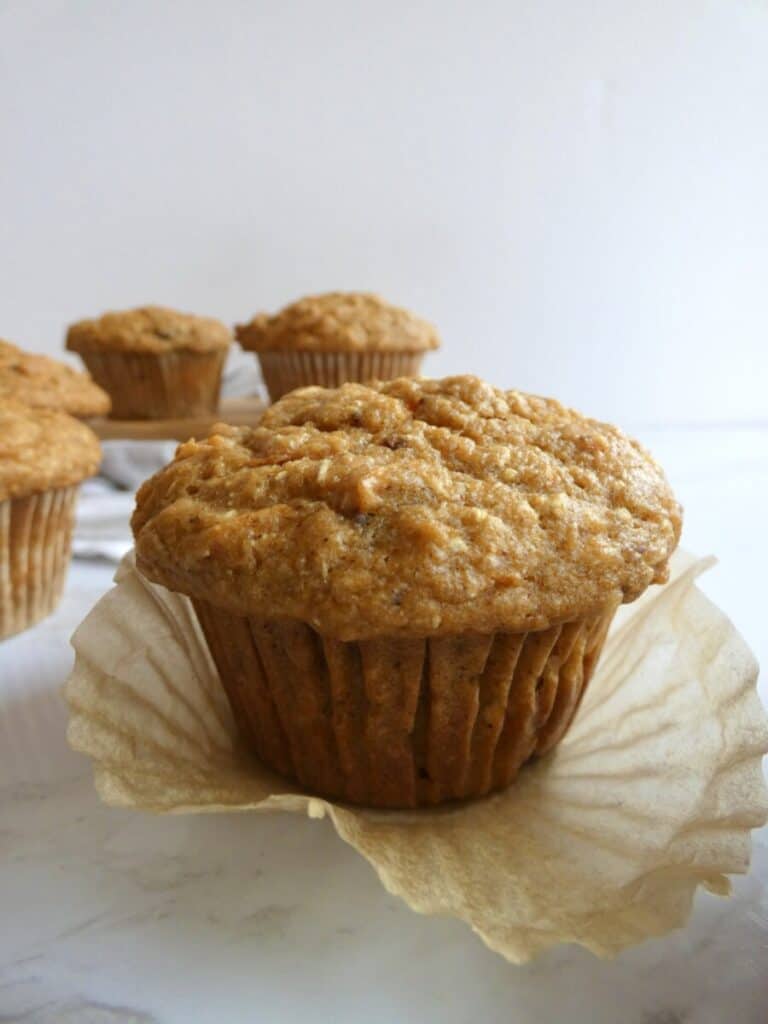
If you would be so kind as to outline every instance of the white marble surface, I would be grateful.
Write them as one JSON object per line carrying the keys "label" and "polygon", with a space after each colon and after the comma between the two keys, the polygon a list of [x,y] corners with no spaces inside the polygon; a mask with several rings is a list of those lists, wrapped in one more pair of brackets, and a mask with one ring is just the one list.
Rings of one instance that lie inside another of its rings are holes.
{"label": "white marble surface", "polygon": [[[164,1024],[319,1021],[330,1022],[468,1021],[591,1024],[764,1024],[768,1019],[768,830],[756,833],[751,873],[736,881],[729,901],[700,893],[687,928],[603,963],[577,948],[559,948],[527,967],[513,967],[489,951],[460,922],[416,916],[385,893],[367,865],[336,837],[330,824],[286,815],[157,818],[103,807],[94,796],[89,763],[69,751],[64,738],[65,712],[57,691],[72,661],[67,637],[91,604],[110,585],[110,565],[76,563],[62,605],[51,620],[0,646],[0,1022],[160,1022]],[[722,562],[701,584],[735,621],[763,662],[768,655],[761,576],[766,570],[765,509],[768,498],[768,429],[638,431],[661,457],[687,509],[685,545],[698,552],[714,551]]]}

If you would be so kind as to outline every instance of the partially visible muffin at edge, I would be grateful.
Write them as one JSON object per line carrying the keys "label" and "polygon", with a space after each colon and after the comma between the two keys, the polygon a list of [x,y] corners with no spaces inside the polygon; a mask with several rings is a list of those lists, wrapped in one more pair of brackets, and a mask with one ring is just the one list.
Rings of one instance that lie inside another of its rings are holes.
{"label": "partially visible muffin at edge", "polygon": [[86,419],[106,415],[110,408],[109,396],[88,375],[58,361],[41,354],[26,352],[10,342],[0,339],[0,403],[16,398],[31,407],[57,409],[77,417]]}
{"label": "partially visible muffin at edge", "polygon": [[569,726],[617,606],[666,578],[668,560],[680,537],[681,513],[662,471],[642,447],[614,427],[591,420],[550,400],[493,388],[472,376],[437,381],[404,379],[334,390],[308,388],[289,395],[266,412],[256,428],[219,427],[208,439],[182,445],[172,463],[140,488],[133,520],[138,567],[151,579],[192,598],[243,736],[266,764],[322,795],[375,806],[411,807],[482,795],[509,784],[527,758],[550,750]]}
{"label": "partially visible muffin at edge", "polygon": [[98,318],[79,321],[68,329],[66,343],[68,349],[78,352],[93,376],[112,398],[112,417],[119,419],[154,419],[188,417],[213,413],[218,407],[222,370],[231,341],[231,330],[219,321],[157,306],[146,306],[131,310],[106,313]]}
{"label": "partially visible muffin at edge", "polygon": [[61,411],[44,408],[33,408],[15,399],[7,398],[0,402],[0,640],[25,629],[52,612],[59,600],[66,576],[74,521],[74,507],[79,484],[97,471],[102,456],[97,436],[83,423]]}
{"label": "partially visible muffin at edge", "polygon": [[294,388],[312,385],[334,387],[350,381],[384,380],[417,375],[425,352],[439,347],[439,336],[431,324],[405,309],[390,304],[375,294],[354,292],[332,292],[302,298],[273,315],[260,314],[234,329],[241,347],[257,354],[270,397],[275,401]]}

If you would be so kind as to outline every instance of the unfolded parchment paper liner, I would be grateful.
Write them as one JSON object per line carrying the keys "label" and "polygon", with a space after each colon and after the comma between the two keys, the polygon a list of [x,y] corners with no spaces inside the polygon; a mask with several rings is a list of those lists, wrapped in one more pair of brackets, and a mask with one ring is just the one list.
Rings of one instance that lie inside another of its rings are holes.
{"label": "unfolded parchment paper liner", "polygon": [[54,610],[61,596],[69,563],[74,519],[74,507],[79,486],[73,486],[0,501],[0,640],[23,630],[44,618]]}
{"label": "unfolded parchment paper liner", "polygon": [[239,617],[198,600],[194,605],[243,740],[266,765],[318,795],[371,807],[411,808],[482,796],[511,784],[524,762],[553,748],[567,730],[598,658],[616,607],[594,616],[535,632],[445,636],[422,640],[383,638],[354,644],[325,639],[304,623]]}
{"label": "unfolded parchment paper liner", "polygon": [[166,353],[102,352],[81,352],[82,358],[95,381],[109,393],[112,403],[110,418],[120,420],[177,418],[215,413],[218,408],[222,373],[227,352],[223,350],[202,353],[180,350]]}
{"label": "unfolded parchment paper liner", "polygon": [[288,392],[297,388],[314,385],[326,387],[337,387],[348,381],[363,382],[371,380],[390,380],[398,377],[418,375],[423,357],[423,352],[380,351],[360,352],[342,351],[334,352],[294,351],[287,350],[261,352],[257,353],[266,387],[273,402]]}
{"label": "unfolded parchment paper liner", "polygon": [[636,603],[619,610],[596,671],[569,732],[550,754],[525,766],[508,790],[475,802],[409,812],[356,809],[304,794],[250,758],[238,739],[230,710],[190,601],[145,581],[127,559],[118,571],[118,585],[99,602],[75,634],[76,665],[66,685],[70,745],[94,758],[97,792],[110,804],[160,812],[286,810],[330,817],[338,833],[371,863],[385,887],[418,912],[455,915],[467,922],[488,945],[513,962],[523,962],[557,943],[574,942],[604,956],[685,923],[697,885],[727,894],[729,874],[744,872],[749,863],[750,830],[763,824],[768,810],[760,757],[768,748],[768,726],[755,690],[757,665],[732,623],[693,585],[706,564],[677,556],[669,585],[651,589]]}

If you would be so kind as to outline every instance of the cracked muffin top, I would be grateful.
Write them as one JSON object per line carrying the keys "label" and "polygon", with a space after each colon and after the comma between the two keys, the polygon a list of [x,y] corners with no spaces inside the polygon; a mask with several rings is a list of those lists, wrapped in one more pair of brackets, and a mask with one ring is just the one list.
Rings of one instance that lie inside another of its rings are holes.
{"label": "cracked muffin top", "polygon": [[30,407],[58,409],[76,416],[85,418],[105,415],[109,411],[111,404],[109,397],[87,374],[46,356],[23,351],[9,342],[0,340],[0,402],[5,406],[6,400],[17,399]]}
{"label": "cracked muffin top", "polygon": [[59,410],[40,408],[33,409],[17,400],[5,398],[0,405],[0,501],[75,484],[96,473],[101,459],[101,450],[98,439],[91,429],[78,420]]}
{"label": "cracked muffin top", "polygon": [[681,511],[660,468],[643,448],[614,427],[586,418],[553,400],[499,390],[470,375],[437,380],[403,378],[369,385],[347,384],[338,389],[307,388],[292,392],[267,410],[256,427],[217,426],[207,439],[181,444],[172,463],[141,486],[132,520],[139,568],[153,581],[242,615],[303,620],[325,635],[339,640],[539,629],[636,597],[652,582],[662,582],[681,529]]}
{"label": "cracked muffin top", "polygon": [[372,293],[333,292],[300,299],[274,315],[258,314],[249,323],[235,327],[236,337],[244,349],[255,351],[289,350],[306,351],[356,351],[379,350],[419,352],[439,347],[438,334],[432,325],[404,309],[391,305]]}
{"label": "cracked muffin top", "polygon": [[159,354],[177,350],[196,352],[207,352],[227,348],[231,342],[231,331],[226,325],[214,319],[187,314],[158,306],[147,306],[125,311],[108,312],[96,319],[86,319],[73,324],[67,331],[66,348],[78,352],[111,351]]}

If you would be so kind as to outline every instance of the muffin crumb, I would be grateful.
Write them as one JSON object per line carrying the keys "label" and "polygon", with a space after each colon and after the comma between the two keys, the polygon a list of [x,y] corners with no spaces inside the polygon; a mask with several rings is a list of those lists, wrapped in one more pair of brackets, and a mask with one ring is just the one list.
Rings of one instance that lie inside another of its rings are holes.
{"label": "muffin crumb", "polygon": [[108,312],[95,319],[86,319],[71,325],[67,332],[66,348],[83,353],[108,351],[142,353],[163,353],[180,350],[201,353],[227,348],[231,342],[231,332],[227,326],[215,319],[183,313],[164,307],[151,305],[129,310]]}
{"label": "muffin crumb", "polygon": [[33,409],[15,400],[4,400],[0,408],[0,501],[25,496],[55,488],[64,488],[78,483],[97,472],[101,457],[101,449],[97,437],[89,427],[63,412],[49,409]]}
{"label": "muffin crumb", "polygon": [[210,438],[181,445],[174,461],[140,488],[133,520],[139,568],[154,581],[237,614],[309,621],[325,636],[343,640],[543,629],[637,597],[650,583],[662,581],[681,529],[681,513],[661,469],[641,446],[612,426],[586,418],[552,400],[496,389],[473,376],[440,380],[406,379],[334,389],[308,388],[293,392],[266,411],[256,428],[217,427]]}
{"label": "muffin crumb", "polygon": [[439,337],[432,325],[404,309],[392,305],[373,293],[331,292],[302,298],[273,315],[259,314],[247,323],[236,327],[236,337],[244,349],[258,352],[279,351],[359,352],[372,350],[414,352],[421,352],[439,347]]}
{"label": "muffin crumb", "polygon": [[29,407],[57,409],[78,417],[87,418],[105,415],[110,409],[110,397],[87,374],[45,355],[27,352],[7,341],[0,340],[0,402],[12,399],[20,400]]}

